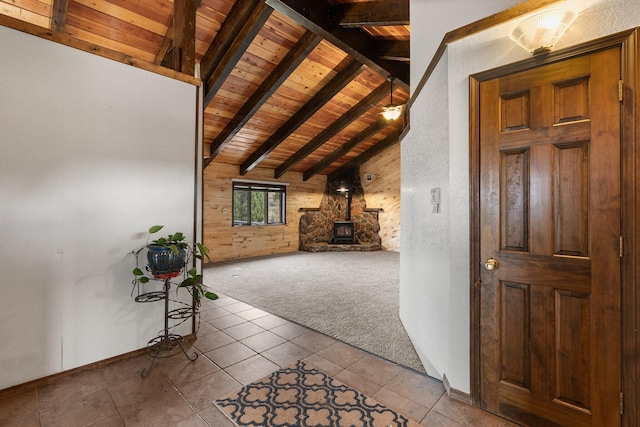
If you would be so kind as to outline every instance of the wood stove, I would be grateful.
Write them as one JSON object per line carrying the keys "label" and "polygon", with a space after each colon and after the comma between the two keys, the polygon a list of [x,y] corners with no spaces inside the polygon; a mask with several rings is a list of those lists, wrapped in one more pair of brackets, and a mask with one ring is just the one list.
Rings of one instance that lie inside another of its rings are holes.
{"label": "wood stove", "polygon": [[354,244],[354,222],[350,221],[335,221],[333,228],[333,239],[332,243],[337,244]]}

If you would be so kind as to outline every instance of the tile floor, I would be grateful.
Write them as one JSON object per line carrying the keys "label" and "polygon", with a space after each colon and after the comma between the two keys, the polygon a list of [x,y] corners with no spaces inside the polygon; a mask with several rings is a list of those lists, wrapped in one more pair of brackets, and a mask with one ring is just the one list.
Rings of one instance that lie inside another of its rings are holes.
{"label": "tile floor", "polygon": [[141,379],[140,372],[151,365],[146,354],[64,378],[37,389],[13,395],[0,401],[0,426],[98,426],[102,427],[127,426],[225,427],[233,425],[211,402],[280,368],[301,359],[346,384],[428,427],[481,426],[516,426],[504,420],[448,397],[439,381],[376,357],[361,350],[228,297],[221,296],[220,300],[203,302],[198,338],[189,352],[198,351],[197,361],[191,362],[180,353],[170,358],[158,359],[148,377]]}

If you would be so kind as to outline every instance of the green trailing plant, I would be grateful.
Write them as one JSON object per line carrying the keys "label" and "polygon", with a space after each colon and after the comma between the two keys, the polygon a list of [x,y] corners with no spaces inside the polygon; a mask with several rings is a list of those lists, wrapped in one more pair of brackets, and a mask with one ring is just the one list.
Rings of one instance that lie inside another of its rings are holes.
{"label": "green trailing plant", "polygon": [[151,246],[157,246],[170,249],[173,254],[177,256],[182,252],[184,256],[184,264],[185,266],[175,279],[180,280],[176,284],[177,288],[184,288],[192,295],[197,307],[199,306],[203,296],[213,301],[219,297],[215,293],[205,290],[203,286],[203,275],[198,273],[195,267],[187,268],[194,257],[201,260],[205,257],[210,261],[210,250],[204,245],[198,242],[192,243],[187,242],[183,233],[179,232],[151,240],[152,235],[163,229],[164,225],[156,225],[149,228],[146,244],[141,247],[132,251],[136,259],[136,263],[135,267],[132,271],[133,277],[132,283],[135,287],[153,280],[166,280],[154,277],[150,277],[150,269],[147,265],[144,270],[140,266],[140,256],[143,251]]}

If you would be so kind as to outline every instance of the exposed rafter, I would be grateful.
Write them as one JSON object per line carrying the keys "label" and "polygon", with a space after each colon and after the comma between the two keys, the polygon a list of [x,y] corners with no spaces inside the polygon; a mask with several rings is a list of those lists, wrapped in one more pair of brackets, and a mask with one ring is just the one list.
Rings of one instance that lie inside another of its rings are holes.
{"label": "exposed rafter", "polygon": [[[259,0],[237,0],[224,21],[214,40],[201,60],[201,75],[203,80],[207,82],[213,73],[216,66],[222,61],[225,54],[231,49],[234,42],[239,36],[245,26],[251,19],[255,19],[255,13],[262,13],[256,9],[259,3],[264,3]],[[251,37],[249,32],[245,32],[245,37]],[[264,11],[264,4],[260,9]],[[254,14],[254,18],[250,17]]]}
{"label": "exposed rafter", "polygon": [[345,164],[328,175],[327,179],[332,180],[338,178],[340,175],[342,170],[351,168],[362,165],[362,164],[383,151],[387,148],[399,142],[399,139],[403,132],[402,130],[398,130],[369,149]]}
{"label": "exposed rafter", "polygon": [[410,43],[407,39],[407,41],[377,41],[375,51],[378,56],[385,59],[397,61],[401,61],[410,62]]}
{"label": "exposed rafter", "polygon": [[409,25],[409,0],[377,0],[367,2],[349,3],[337,5],[330,9],[329,17],[331,22],[335,25],[346,28],[355,28],[367,26],[388,26]]}
{"label": "exposed rafter", "polygon": [[396,77],[398,85],[408,90],[410,77],[409,65],[403,62],[385,60],[377,56],[375,50],[375,41],[364,32],[357,28],[344,28],[333,25],[330,20],[331,8],[325,1],[291,0],[266,0],[267,4],[300,24],[309,30],[321,35],[331,43],[343,50],[357,60],[365,64],[383,76],[392,75]]}
{"label": "exposed rafter", "polygon": [[293,115],[241,164],[240,169],[240,174],[243,175],[255,167],[273,150],[308,119],[315,113],[358,75],[362,72],[365,66],[355,61],[353,61],[345,67],[326,85],[310,100],[299,110]]}
{"label": "exposed rafter", "polygon": [[173,37],[173,15],[172,17],[162,42],[156,54],[154,61],[155,64],[161,64],[166,61],[167,55],[170,50],[171,50]]}
{"label": "exposed rafter", "polygon": [[384,98],[388,93],[388,89],[386,84],[382,84],[373,91],[332,124],[311,140],[279,166],[275,170],[275,178],[279,178],[291,168],[330,139],[339,132],[370,109],[372,104],[374,105]]}
{"label": "exposed rafter", "polygon": [[[237,25],[241,30],[234,34],[228,33],[226,34],[228,38],[218,43],[217,36],[212,43],[223,55],[212,55],[221,57],[213,70],[205,81],[205,90],[204,107],[208,105],[240,59],[271,14],[274,11],[262,1],[258,1],[255,7],[247,19],[239,22],[230,22],[230,25]],[[243,0],[239,0],[236,6],[240,7],[244,6]],[[228,49],[219,48],[228,44]],[[239,19],[239,15],[235,16]]]}
{"label": "exposed rafter", "polygon": [[215,158],[229,141],[249,120],[298,66],[321,41],[321,37],[310,32],[306,32],[269,75],[260,86],[258,90],[246,101],[242,107],[211,145],[210,158]]}
{"label": "exposed rafter", "polygon": [[334,162],[338,160],[358,145],[367,140],[388,126],[389,122],[384,119],[380,119],[359,133],[344,144],[307,170],[303,174],[303,180],[306,181],[329,166]]}
{"label": "exposed rafter", "polygon": [[[398,87],[393,97],[405,102],[409,94],[409,0],[230,0],[207,2],[200,0],[173,0],[157,3],[146,0],[111,0],[88,3],[65,0],[53,0],[48,14],[33,0],[9,0],[13,8],[8,12],[25,19],[16,26],[22,29],[28,22],[42,29],[40,36],[69,41],[70,46],[86,43],[87,51],[202,86],[204,110],[201,117],[204,165],[214,160],[237,166],[242,176],[258,166],[273,168],[276,176],[292,171],[303,173],[306,179],[314,174],[325,174],[347,159],[385,137],[375,134],[370,115],[372,105],[380,103],[389,92],[383,88],[377,91],[377,86],[383,79],[393,76]],[[369,140],[354,151],[356,141],[363,140],[365,127]],[[0,26],[7,14],[0,10]],[[199,76],[195,78],[196,62],[199,62]],[[382,133],[387,136],[392,130],[388,128]]]}

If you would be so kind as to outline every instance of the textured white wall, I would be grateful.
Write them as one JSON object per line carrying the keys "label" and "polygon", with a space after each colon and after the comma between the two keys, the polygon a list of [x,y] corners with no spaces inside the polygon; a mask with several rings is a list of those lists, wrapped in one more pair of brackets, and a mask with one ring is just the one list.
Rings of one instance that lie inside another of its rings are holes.
{"label": "textured white wall", "polygon": [[[428,373],[434,377],[443,372],[447,365],[446,359],[449,355],[448,306],[441,302],[449,300],[449,289],[441,284],[449,282],[450,258],[449,231],[451,227],[449,217],[449,190],[448,175],[450,154],[446,142],[449,137],[448,114],[448,91],[447,58],[445,57],[435,69],[424,90],[429,90],[429,103],[423,98],[418,99],[420,115],[411,113],[411,134],[420,135],[419,139],[407,137],[401,143],[402,170],[401,187],[401,253],[400,274],[401,279],[400,300],[400,316]],[[440,187],[441,195],[440,213],[434,213],[429,199],[430,189]],[[437,350],[431,347],[437,343]]]}
{"label": "textured white wall", "polygon": [[152,224],[166,224],[172,232],[179,230],[192,235],[194,216],[195,101],[196,87],[3,27],[0,27],[0,201],[0,223],[2,227],[0,298],[0,389],[141,348],[163,327],[162,304],[136,304],[130,296],[133,259],[129,252],[147,238],[142,233]]}
{"label": "textured white wall", "polygon": [[[518,19],[449,45],[444,59],[411,108],[411,130],[402,143],[402,213],[400,311],[402,319],[429,374],[441,378],[445,375],[454,389],[470,393],[469,316],[469,158],[468,153],[469,141],[468,126],[469,106],[468,75],[527,58],[529,54],[511,41],[508,36]],[[561,48],[610,34],[640,25],[640,3],[636,0],[569,0],[561,4],[582,12],[556,48]],[[443,199],[442,214],[430,214],[427,202],[430,186],[441,186]],[[415,60],[414,53],[418,48],[413,41],[422,39],[421,32],[425,25],[412,25],[412,68]],[[415,15],[421,0],[411,1],[412,21],[425,22],[429,18]]]}
{"label": "textured white wall", "polygon": [[411,30],[412,34],[411,41],[411,92],[420,81],[424,73],[446,33],[508,8],[524,0],[494,0],[488,1],[466,0],[410,0],[410,9],[412,25]]}

